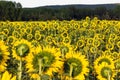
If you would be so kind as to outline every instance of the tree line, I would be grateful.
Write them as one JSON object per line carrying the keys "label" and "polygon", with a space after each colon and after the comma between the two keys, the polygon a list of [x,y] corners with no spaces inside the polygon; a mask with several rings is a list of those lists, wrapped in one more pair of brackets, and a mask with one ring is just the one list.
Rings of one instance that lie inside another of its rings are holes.
{"label": "tree line", "polygon": [[10,1],[0,1],[0,20],[2,21],[11,20],[9,21],[21,20],[22,14],[22,5],[19,3],[14,2]]}
{"label": "tree line", "polygon": [[100,19],[105,19],[112,20],[112,19],[116,20],[120,20],[120,5],[117,5],[115,8],[111,9],[107,9],[107,8],[103,6],[94,8],[95,9],[87,8],[77,8],[73,6],[58,8],[49,8],[45,7],[33,8],[22,8],[22,5],[19,3],[14,2],[10,1],[0,1],[0,20],[3,21],[9,20],[10,21],[33,21],[50,20],[72,20],[70,19],[78,20],[85,19],[87,15],[88,16],[91,18],[96,17],[98,17]]}

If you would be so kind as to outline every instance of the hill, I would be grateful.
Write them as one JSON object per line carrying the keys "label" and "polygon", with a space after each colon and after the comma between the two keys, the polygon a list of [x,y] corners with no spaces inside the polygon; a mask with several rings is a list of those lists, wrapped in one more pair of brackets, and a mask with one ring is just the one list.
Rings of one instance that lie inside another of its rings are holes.
{"label": "hill", "polygon": [[106,7],[108,9],[112,9],[116,7],[118,5],[120,5],[120,4],[102,4],[90,5],[76,4],[73,4],[69,5],[53,5],[49,6],[35,7],[36,8],[45,8],[58,9],[63,8],[72,7],[70,6],[77,8],[86,8],[95,9],[97,7]]}

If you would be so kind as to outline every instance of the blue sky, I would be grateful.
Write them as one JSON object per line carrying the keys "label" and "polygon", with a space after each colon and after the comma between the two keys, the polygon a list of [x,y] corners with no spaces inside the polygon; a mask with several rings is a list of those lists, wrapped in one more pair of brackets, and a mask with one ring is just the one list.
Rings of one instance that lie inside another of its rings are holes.
{"label": "blue sky", "polygon": [[120,0],[8,0],[11,1],[20,2],[21,3],[23,7],[36,7],[41,6],[54,5],[59,5],[72,4],[99,4],[112,3],[120,3]]}

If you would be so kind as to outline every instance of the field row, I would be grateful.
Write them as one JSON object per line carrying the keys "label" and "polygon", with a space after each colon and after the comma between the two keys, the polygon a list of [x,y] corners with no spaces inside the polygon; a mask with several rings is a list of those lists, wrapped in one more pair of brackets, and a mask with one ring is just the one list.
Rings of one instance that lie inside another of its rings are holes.
{"label": "field row", "polygon": [[87,16],[85,20],[77,21],[72,20],[70,21],[47,21],[26,22],[0,22],[0,80],[119,80],[120,78],[120,21],[116,21],[112,20],[111,21],[105,20],[98,20],[96,17],[92,20],[88,17]]}

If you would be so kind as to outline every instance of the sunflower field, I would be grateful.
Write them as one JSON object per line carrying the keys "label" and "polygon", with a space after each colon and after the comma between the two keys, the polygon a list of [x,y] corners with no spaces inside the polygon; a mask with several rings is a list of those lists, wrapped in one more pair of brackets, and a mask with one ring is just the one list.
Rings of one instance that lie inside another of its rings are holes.
{"label": "sunflower field", "polygon": [[95,17],[95,18],[91,19],[87,16],[86,19],[78,21],[74,20],[68,21],[64,20],[64,21],[53,20],[51,21],[37,21],[31,22],[33,21],[25,22],[10,22],[8,21],[4,22],[0,21],[0,80],[120,80],[120,21],[110,20],[100,20]]}

